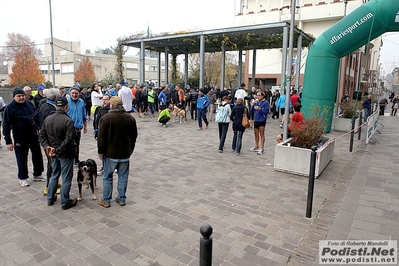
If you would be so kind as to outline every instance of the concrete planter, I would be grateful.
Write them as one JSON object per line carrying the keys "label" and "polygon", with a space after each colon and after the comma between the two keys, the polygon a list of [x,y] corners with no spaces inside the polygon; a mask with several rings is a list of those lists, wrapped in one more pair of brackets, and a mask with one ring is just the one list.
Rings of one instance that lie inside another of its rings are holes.
{"label": "concrete planter", "polygon": [[[311,150],[307,149],[289,146],[287,144],[292,139],[287,139],[286,141],[281,143],[277,144],[275,148],[274,169],[278,171],[286,172],[299,175],[309,175],[310,164]],[[315,175],[316,179],[320,175],[330,162],[333,159],[335,143],[333,142],[326,147],[320,148],[316,151],[316,164]]]}
{"label": "concrete planter", "polygon": [[[333,127],[335,131],[349,132],[351,129],[351,118],[334,117],[333,123]],[[360,118],[359,117],[355,119],[355,128],[358,127]],[[355,134],[357,131],[358,130],[355,130]]]}

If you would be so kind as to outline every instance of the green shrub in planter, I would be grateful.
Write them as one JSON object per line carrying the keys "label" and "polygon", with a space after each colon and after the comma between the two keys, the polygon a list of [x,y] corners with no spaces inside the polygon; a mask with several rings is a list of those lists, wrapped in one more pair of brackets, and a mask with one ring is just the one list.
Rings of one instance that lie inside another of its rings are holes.
{"label": "green shrub in planter", "polygon": [[361,108],[362,110],[362,102],[354,100],[349,100],[340,103],[340,108],[343,112],[341,117],[344,118],[351,118],[354,116],[356,119],[358,116],[358,112]]}

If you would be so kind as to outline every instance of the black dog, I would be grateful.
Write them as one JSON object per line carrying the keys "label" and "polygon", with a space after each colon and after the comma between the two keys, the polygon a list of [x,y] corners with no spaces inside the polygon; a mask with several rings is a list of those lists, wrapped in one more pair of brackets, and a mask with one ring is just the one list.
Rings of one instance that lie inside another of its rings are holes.
{"label": "black dog", "polygon": [[97,176],[97,166],[96,162],[92,159],[88,159],[85,161],[81,161],[78,166],[79,168],[77,178],[79,193],[78,201],[81,201],[83,197],[82,196],[82,184],[86,184],[86,188],[90,187],[92,191],[92,199],[95,200],[97,199],[94,192],[94,188],[97,188],[96,182]]}

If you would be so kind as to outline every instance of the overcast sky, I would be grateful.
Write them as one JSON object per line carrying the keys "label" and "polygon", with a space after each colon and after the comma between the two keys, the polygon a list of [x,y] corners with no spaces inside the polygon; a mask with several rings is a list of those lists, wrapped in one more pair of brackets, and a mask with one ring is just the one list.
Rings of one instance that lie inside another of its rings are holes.
{"label": "overcast sky", "polygon": [[[141,31],[146,32],[148,25],[152,33],[172,32],[188,30],[199,30],[233,26],[233,5],[235,0],[203,0],[199,1],[189,0],[116,0],[109,1],[87,0],[51,0],[53,34],[54,38],[70,41],[80,41],[82,50],[89,49],[93,51],[97,48],[107,48],[115,45],[118,37],[128,36]],[[18,33],[29,36],[37,44],[44,44],[44,39],[50,37],[50,9],[48,0],[1,0],[0,29],[0,45],[4,45],[8,33]]]}
{"label": "overcast sky", "polygon": [[[82,52],[89,48],[92,52],[97,48],[107,48],[116,44],[116,38],[125,36],[142,31],[146,32],[148,25],[152,33],[172,32],[190,30],[214,29],[233,26],[233,18],[235,14],[233,9],[235,0],[155,0],[115,0],[109,1],[87,0],[52,0],[52,21],[54,38],[69,41],[80,41]],[[49,0],[1,0],[0,29],[0,46],[4,45],[7,38],[7,33],[18,33],[29,36],[37,44],[43,44],[45,38],[50,38],[50,23]],[[399,33],[388,33],[383,35],[384,45],[381,53],[380,62],[386,74],[399,64]]]}

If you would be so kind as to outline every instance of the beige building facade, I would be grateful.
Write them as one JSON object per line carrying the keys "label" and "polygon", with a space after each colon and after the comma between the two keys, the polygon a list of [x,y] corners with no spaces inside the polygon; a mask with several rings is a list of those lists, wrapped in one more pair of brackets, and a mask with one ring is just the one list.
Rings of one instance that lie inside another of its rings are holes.
{"label": "beige building facade", "polygon": [[[316,38],[342,18],[363,4],[364,0],[297,0],[295,11],[295,26]],[[361,86],[365,90],[375,85],[379,73],[379,55],[382,44],[380,36],[372,41],[367,52],[365,47],[359,52],[355,52],[342,59],[340,87],[342,91],[354,92],[357,86]],[[291,0],[234,0],[235,6],[234,26],[278,22],[290,22],[291,18]],[[255,82],[252,79],[252,57],[253,51],[245,51],[245,65],[244,82],[251,84],[261,88],[268,88],[281,85],[282,59],[282,49],[272,49],[268,50],[256,50]],[[308,50],[304,47],[301,52],[300,62],[301,66],[300,71],[300,86],[302,86]],[[298,62],[296,46],[294,47],[293,54],[293,63]],[[291,82],[292,87],[295,82],[295,75]]]}
{"label": "beige building facade", "polygon": [[[69,87],[73,86],[75,82],[74,78],[74,74],[83,60],[87,58],[89,59],[93,66],[97,80],[102,80],[107,76],[116,74],[115,68],[116,62],[116,58],[114,55],[102,54],[94,54],[89,51],[81,52],[80,42],[72,42],[60,40],[54,38],[54,60],[55,86],[64,86]],[[139,56],[124,56],[123,58],[125,71],[124,75],[127,82],[131,84],[135,84],[148,82],[152,82],[157,86],[160,84],[165,83],[165,64],[163,59],[161,59],[161,81],[158,80],[158,59],[146,57],[145,60],[145,81],[140,81],[140,60]],[[50,39],[45,39],[45,47],[44,56],[39,58],[39,67],[45,77],[45,80],[52,81],[52,63]],[[12,68],[13,62],[8,62],[8,73],[12,73]],[[178,69],[181,67],[178,63]]]}

